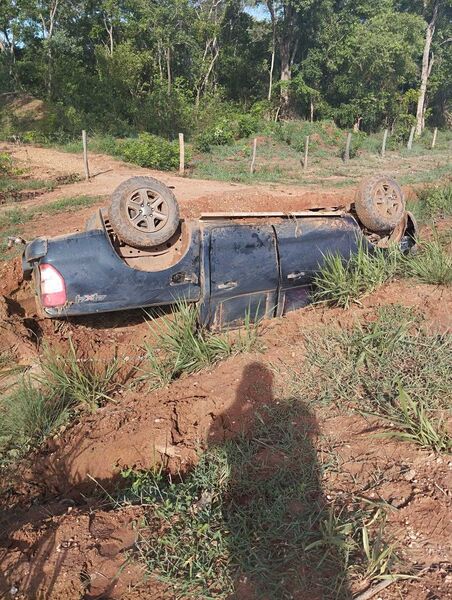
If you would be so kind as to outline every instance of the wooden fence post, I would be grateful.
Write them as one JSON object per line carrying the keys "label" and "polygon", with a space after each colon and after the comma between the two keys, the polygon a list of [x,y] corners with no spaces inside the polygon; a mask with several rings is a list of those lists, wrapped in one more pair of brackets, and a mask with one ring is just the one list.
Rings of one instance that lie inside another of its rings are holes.
{"label": "wooden fence post", "polygon": [[384,158],[385,156],[386,146],[388,134],[388,129],[385,129],[383,139],[381,151],[381,157]]}
{"label": "wooden fence post", "polygon": [[250,174],[253,174],[255,170],[255,165],[257,146],[257,138],[254,138],[253,146],[253,150],[251,163],[250,168]]}
{"label": "wooden fence post", "polygon": [[82,130],[83,153],[84,160],[85,180],[89,180],[90,176],[88,160],[87,147],[87,139],[86,130]]}
{"label": "wooden fence post", "polygon": [[350,149],[352,137],[352,133],[350,131],[347,136],[346,146],[344,156],[344,161],[347,162],[350,160]]}
{"label": "wooden fence post", "polygon": [[438,129],[436,126],[434,130],[433,137],[431,147],[431,149],[435,149],[434,148],[436,144],[436,141],[437,137]]}
{"label": "wooden fence post", "polygon": [[407,149],[410,150],[412,149],[413,140],[414,138],[415,128],[414,125],[411,129],[410,135],[409,138],[407,145]]}
{"label": "wooden fence post", "polygon": [[306,138],[305,144],[304,161],[303,165],[303,169],[306,170],[308,166],[308,161],[309,143],[310,138],[309,135]]}
{"label": "wooden fence post", "polygon": [[180,157],[179,164],[179,173],[180,175],[184,175],[185,167],[185,150],[184,139],[184,135],[183,133],[179,133],[179,153]]}

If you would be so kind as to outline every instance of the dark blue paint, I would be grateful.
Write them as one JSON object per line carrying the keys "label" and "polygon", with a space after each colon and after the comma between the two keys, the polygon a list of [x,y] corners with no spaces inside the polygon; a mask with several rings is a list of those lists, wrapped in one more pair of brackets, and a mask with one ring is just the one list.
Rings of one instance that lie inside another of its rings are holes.
{"label": "dark blue paint", "polygon": [[[63,308],[44,309],[50,317],[78,315],[171,304],[183,298],[190,302],[199,302],[201,320],[208,325],[221,326],[242,321],[248,311],[251,317],[272,317],[309,303],[309,284],[320,267],[327,253],[338,253],[346,259],[357,249],[357,239],[362,238],[361,230],[354,217],[348,214],[343,216],[289,218],[273,225],[240,224],[233,220],[217,222],[187,222],[191,237],[185,255],[172,267],[154,272],[137,270],[128,266],[117,254],[104,230],[97,229],[46,240],[40,237],[26,246],[23,260],[24,274],[45,263],[53,264],[65,279],[68,302]],[[193,281],[184,281],[184,274]]]}

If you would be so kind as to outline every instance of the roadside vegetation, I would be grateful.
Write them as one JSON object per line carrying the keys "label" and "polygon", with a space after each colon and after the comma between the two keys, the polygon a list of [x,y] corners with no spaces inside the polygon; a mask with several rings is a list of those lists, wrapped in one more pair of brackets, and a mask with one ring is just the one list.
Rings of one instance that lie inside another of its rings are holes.
{"label": "roadside vegetation", "polygon": [[376,321],[363,325],[358,323],[348,330],[330,328],[310,331],[303,334],[303,344],[306,349],[307,364],[301,372],[293,371],[289,390],[295,395],[307,398],[314,404],[335,405],[340,412],[351,410],[378,417],[389,431],[386,435],[412,441],[423,447],[429,447],[435,451],[450,451],[452,439],[446,429],[444,420],[450,407],[448,401],[452,379],[449,366],[452,341],[450,334],[439,335],[427,332],[419,316],[400,306],[389,306],[379,309]]}
{"label": "roadside vegetation", "polygon": [[[50,435],[58,432],[59,428],[67,424],[78,414],[83,411],[91,412],[111,399],[123,382],[117,360],[98,362],[94,358],[84,359],[78,355],[71,341],[66,353],[46,348],[39,365],[40,374],[30,375],[26,372],[14,383],[9,379],[9,393],[5,389],[0,399],[0,466],[12,462],[39,445]],[[11,369],[3,371],[4,377],[14,375]]]}
{"label": "roadside vegetation", "polygon": [[163,387],[184,373],[192,373],[198,371],[232,355],[244,352],[249,352],[259,347],[259,323],[253,323],[248,312],[245,318],[242,328],[234,334],[211,332],[199,325],[199,307],[184,301],[179,301],[170,316],[160,315],[158,319],[153,318],[148,322],[151,335],[151,341],[145,344],[145,363],[141,368],[143,379],[147,381],[151,387]]}
{"label": "roadside vegetation", "polygon": [[129,489],[118,500],[119,504],[140,503],[146,508],[146,520],[139,532],[138,553],[150,572],[169,584],[179,594],[207,598],[226,598],[239,589],[250,589],[260,597],[291,598],[291,590],[309,589],[311,594],[331,598],[348,598],[350,579],[363,586],[390,576],[396,578],[402,576],[393,544],[385,532],[386,509],[370,502],[366,506],[350,493],[326,502],[323,478],[335,467],[333,462],[320,463],[317,459],[315,418],[300,400],[293,398],[265,407],[257,414],[249,432],[203,453],[194,469],[183,479],[166,476],[162,470],[147,472],[127,471],[123,473]]}
{"label": "roadside vegetation", "polygon": [[438,221],[452,215],[452,185],[422,189],[417,200],[408,207],[419,219],[420,223],[432,227],[432,239],[419,239],[415,253],[403,254],[396,246],[387,249],[369,248],[366,243],[359,241],[357,251],[348,261],[335,254],[325,255],[323,266],[313,281],[312,298],[314,302],[324,302],[331,305],[347,308],[353,303],[357,303],[384,283],[396,277],[411,277],[421,283],[437,285],[452,285],[452,258],[449,239],[435,228]]}
{"label": "roadside vegetation", "polygon": [[82,208],[92,206],[99,202],[100,197],[94,196],[79,196],[63,198],[48,204],[45,204],[28,209],[24,209],[19,207],[11,208],[6,208],[0,212],[0,261],[10,259],[14,254],[14,250],[8,250],[8,236],[16,237],[21,235],[21,229],[24,224],[41,215],[54,215],[66,212],[72,212]]}

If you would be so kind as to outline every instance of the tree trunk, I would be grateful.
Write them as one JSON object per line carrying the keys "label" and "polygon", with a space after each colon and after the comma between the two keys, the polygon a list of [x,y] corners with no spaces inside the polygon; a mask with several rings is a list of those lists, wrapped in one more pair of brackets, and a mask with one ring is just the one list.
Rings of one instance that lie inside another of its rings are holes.
{"label": "tree trunk", "polygon": [[167,74],[167,90],[168,96],[171,92],[172,81],[171,66],[171,50],[169,46],[166,51]]}
{"label": "tree trunk", "polygon": [[421,135],[424,125],[426,107],[425,102],[426,93],[429,75],[431,70],[430,66],[431,60],[430,53],[432,40],[435,30],[438,13],[438,2],[435,2],[433,10],[432,18],[427,27],[422,61],[421,82],[417,107],[416,120],[416,136]]}
{"label": "tree trunk", "polygon": [[310,104],[310,122],[312,123],[314,120],[314,104],[312,99],[311,97]]}
{"label": "tree trunk", "polygon": [[280,44],[280,51],[281,73],[280,79],[281,83],[281,87],[280,94],[283,111],[288,108],[289,102],[289,86],[291,79],[292,71],[291,66],[290,53],[290,49],[289,44],[287,39],[281,39]]}
{"label": "tree trunk", "polygon": [[269,74],[268,101],[271,101],[272,93],[273,79],[274,65],[275,61],[276,43],[276,25],[273,20],[272,26],[273,30],[272,37],[272,49],[271,62]]}

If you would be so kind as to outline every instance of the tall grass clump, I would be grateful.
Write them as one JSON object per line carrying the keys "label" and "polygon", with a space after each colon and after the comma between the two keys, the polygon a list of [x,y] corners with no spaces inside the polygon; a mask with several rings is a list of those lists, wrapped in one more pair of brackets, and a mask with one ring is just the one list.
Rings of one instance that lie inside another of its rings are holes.
{"label": "tall grass clump", "polygon": [[442,245],[438,238],[432,241],[420,242],[417,254],[406,257],[403,262],[404,268],[404,274],[414,278],[423,283],[438,285],[448,285],[452,284],[452,257]]}
{"label": "tall grass clump", "polygon": [[1,398],[0,403],[0,462],[7,462],[20,456],[31,448],[40,444],[51,434],[68,421],[72,407],[72,398],[61,396],[57,390],[51,390],[47,388],[39,388],[31,378],[24,378],[10,394]]}
{"label": "tall grass clump", "polygon": [[117,390],[119,385],[118,381],[119,365],[115,358],[104,362],[90,359],[85,360],[78,357],[73,342],[69,341],[69,350],[64,354],[46,349],[42,363],[44,375],[41,383],[47,385],[66,401],[76,406],[85,407],[92,411],[111,399],[112,394]]}
{"label": "tall grass clump", "polygon": [[438,187],[429,187],[419,191],[417,201],[409,204],[410,209],[420,221],[425,221],[438,219],[448,217],[452,215],[452,184]]}
{"label": "tall grass clump", "polygon": [[395,247],[386,250],[369,247],[364,240],[360,239],[356,250],[347,261],[339,255],[329,253],[325,255],[323,264],[319,272],[313,279],[313,287],[312,298],[314,302],[323,302],[341,307],[348,308],[352,302],[356,302],[365,295],[373,291],[396,274],[400,261],[400,251]]}
{"label": "tall grass clump", "polygon": [[446,428],[442,415],[432,416],[423,398],[414,399],[400,386],[397,398],[384,409],[375,414],[389,422],[390,431],[380,434],[380,437],[387,437],[415,443],[424,448],[428,448],[438,452],[450,452],[452,448],[452,438]]}
{"label": "tall grass clump", "polygon": [[246,315],[243,329],[235,336],[211,332],[199,325],[199,311],[198,307],[185,301],[178,301],[171,315],[151,319],[149,326],[152,336],[152,341],[145,343],[144,347],[146,355],[145,377],[150,379],[158,386],[165,385],[183,373],[190,373],[200,370],[234,354],[252,350],[257,344],[259,332],[259,325],[252,323],[249,313]]}

